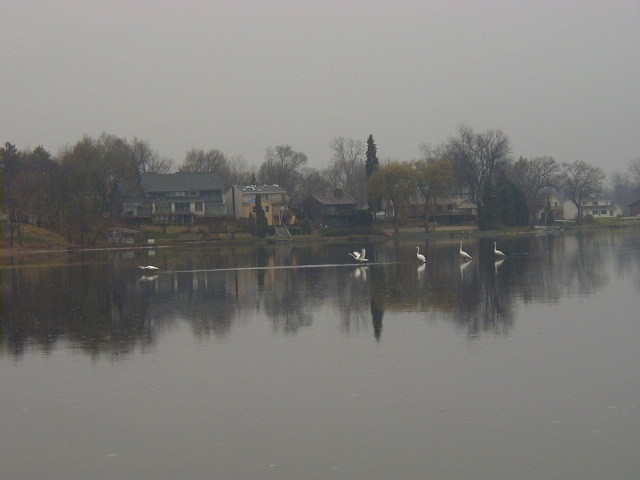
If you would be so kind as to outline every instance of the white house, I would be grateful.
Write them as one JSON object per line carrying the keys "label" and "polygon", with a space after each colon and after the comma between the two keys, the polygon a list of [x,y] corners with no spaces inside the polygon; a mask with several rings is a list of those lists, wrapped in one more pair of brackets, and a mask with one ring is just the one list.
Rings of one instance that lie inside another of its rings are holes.
{"label": "white house", "polygon": [[[622,209],[610,200],[597,197],[590,197],[582,201],[581,206],[582,217],[590,215],[596,218],[605,218],[622,216]],[[576,205],[571,201],[565,201],[563,206],[565,219],[573,219],[577,217],[578,213]]]}

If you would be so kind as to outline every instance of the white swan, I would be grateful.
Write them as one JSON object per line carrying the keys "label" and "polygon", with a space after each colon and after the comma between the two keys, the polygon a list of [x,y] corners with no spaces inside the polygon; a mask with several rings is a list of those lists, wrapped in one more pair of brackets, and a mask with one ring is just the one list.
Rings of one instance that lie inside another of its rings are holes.
{"label": "white swan", "polygon": [[416,255],[417,259],[423,263],[426,263],[426,257],[422,254],[419,253],[419,246],[416,246],[417,251]]}
{"label": "white swan", "polygon": [[159,270],[159,268],[151,265],[146,265],[148,266],[138,266],[139,269],[143,271],[148,272]]}
{"label": "white swan", "polygon": [[365,258],[366,254],[366,249],[365,250],[364,247],[360,253],[356,251],[347,253],[356,260],[362,263],[368,262],[368,258]]}
{"label": "white swan", "polygon": [[498,243],[494,242],[494,248],[493,252],[496,256],[504,258],[505,256],[505,255],[502,251],[498,250],[497,249],[497,244]]}
{"label": "white swan", "polygon": [[462,250],[462,242],[463,244],[462,240],[460,243],[459,254],[463,259],[464,261],[471,260],[472,258],[468,253]]}

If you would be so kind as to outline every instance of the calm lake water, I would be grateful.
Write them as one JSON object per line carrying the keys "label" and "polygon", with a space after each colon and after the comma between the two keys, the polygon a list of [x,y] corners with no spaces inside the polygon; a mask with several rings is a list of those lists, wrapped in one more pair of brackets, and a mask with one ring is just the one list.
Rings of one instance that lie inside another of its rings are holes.
{"label": "calm lake water", "polygon": [[[4,479],[502,479],[636,479],[640,471],[640,230],[619,230],[489,238],[464,238],[464,247],[475,259],[465,265],[458,256],[459,239],[449,237],[366,244],[289,245],[121,251],[6,260],[2,269],[2,341],[0,353],[0,476]],[[346,253],[364,247],[372,264],[359,268]],[[137,265],[158,265],[157,276],[141,275]],[[503,262],[494,262],[493,240],[507,256]],[[427,265],[417,263],[416,246],[428,256]]]}

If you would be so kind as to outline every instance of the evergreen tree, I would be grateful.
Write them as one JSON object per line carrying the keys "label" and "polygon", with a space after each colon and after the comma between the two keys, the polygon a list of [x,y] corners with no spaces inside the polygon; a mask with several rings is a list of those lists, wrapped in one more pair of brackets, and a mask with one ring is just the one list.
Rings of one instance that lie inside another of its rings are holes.
{"label": "evergreen tree", "polygon": [[367,181],[373,173],[379,168],[379,162],[377,156],[377,148],[374,142],[372,135],[370,134],[367,140],[367,147],[365,165],[366,177]]}
{"label": "evergreen tree", "polygon": [[478,226],[480,230],[488,230],[497,228],[499,224],[499,200],[497,197],[497,193],[494,188],[493,182],[487,182],[484,186],[482,197],[478,205]]}
{"label": "evergreen tree", "polygon": [[521,226],[528,225],[528,210],[525,196],[523,191],[503,173],[501,172],[485,184],[482,197],[478,210],[478,214],[479,230],[497,229],[503,226]]}
{"label": "evergreen tree", "polygon": [[529,224],[529,217],[526,199],[523,190],[516,186],[514,182],[504,175],[499,176],[501,181],[498,193],[498,198],[500,207],[500,220],[503,225],[512,226],[524,226]]}
{"label": "evergreen tree", "polygon": [[547,198],[544,213],[542,220],[543,225],[548,225],[553,224],[555,220],[555,216],[552,208],[549,196],[547,196]]}
{"label": "evergreen tree", "polygon": [[263,238],[267,235],[268,223],[264,210],[262,206],[261,196],[256,194],[255,201],[256,222],[255,229],[255,233],[257,237]]}

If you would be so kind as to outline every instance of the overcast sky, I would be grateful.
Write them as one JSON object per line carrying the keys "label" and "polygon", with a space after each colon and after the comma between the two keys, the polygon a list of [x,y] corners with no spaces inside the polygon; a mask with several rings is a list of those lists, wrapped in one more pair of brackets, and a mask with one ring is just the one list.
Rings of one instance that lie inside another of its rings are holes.
{"label": "overcast sky", "polygon": [[257,166],[263,161],[266,147],[287,144],[308,155],[310,167],[325,168],[332,157],[331,140],[340,136],[364,141],[373,133],[381,160],[412,160],[420,157],[419,145],[445,143],[463,123],[479,133],[498,128],[511,140],[514,158],[550,155],[560,161],[583,160],[604,168],[607,173],[624,170],[631,159],[640,157],[640,0],[582,1],[317,0],[257,1],[137,0],[1,0],[1,97],[0,129],[2,143],[9,141],[21,149],[42,145],[53,154],[89,135],[96,138],[102,133],[147,140],[155,151],[181,165],[187,150],[215,148]]}

